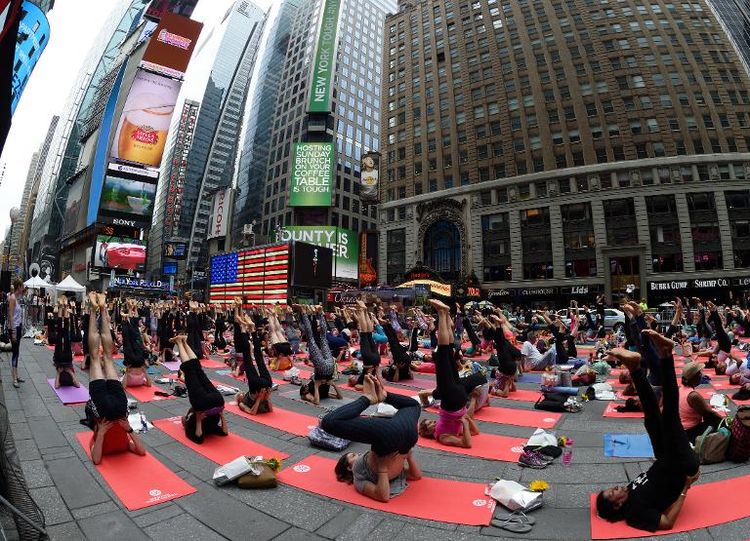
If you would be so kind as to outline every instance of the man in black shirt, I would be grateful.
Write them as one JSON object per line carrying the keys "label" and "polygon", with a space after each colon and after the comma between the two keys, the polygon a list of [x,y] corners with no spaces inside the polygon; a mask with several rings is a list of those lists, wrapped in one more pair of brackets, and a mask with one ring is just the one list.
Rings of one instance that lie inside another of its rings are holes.
{"label": "man in black shirt", "polygon": [[699,461],[691,447],[680,420],[678,406],[678,391],[672,352],[675,343],[655,331],[648,329],[641,332],[649,337],[659,356],[663,378],[663,409],[660,414],[657,398],[641,366],[641,354],[620,348],[610,350],[609,355],[628,367],[639,396],[645,416],[644,423],[653,447],[656,460],[649,470],[639,476],[625,487],[619,486],[604,490],[598,494],[596,505],[599,516],[611,522],[624,520],[632,527],[653,532],[672,528],[681,510],[688,490],[699,475]]}

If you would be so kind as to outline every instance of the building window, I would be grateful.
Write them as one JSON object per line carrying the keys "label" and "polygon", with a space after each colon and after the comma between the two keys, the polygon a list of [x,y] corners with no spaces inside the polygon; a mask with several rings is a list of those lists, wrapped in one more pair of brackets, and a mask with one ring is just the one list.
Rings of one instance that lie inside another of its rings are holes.
{"label": "building window", "polygon": [[386,244],[387,262],[386,266],[388,283],[399,283],[403,281],[403,276],[405,272],[405,255],[406,251],[405,236],[405,228],[387,231],[386,238]]}

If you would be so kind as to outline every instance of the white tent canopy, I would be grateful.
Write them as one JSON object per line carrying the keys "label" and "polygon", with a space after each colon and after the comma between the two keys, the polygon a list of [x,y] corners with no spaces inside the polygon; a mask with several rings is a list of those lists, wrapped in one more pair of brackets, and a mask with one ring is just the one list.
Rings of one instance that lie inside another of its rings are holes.
{"label": "white tent canopy", "polygon": [[86,287],[80,284],[69,274],[65,279],[53,287],[55,294],[55,299],[59,293],[74,293],[78,294],[85,295],[86,291]]}
{"label": "white tent canopy", "polygon": [[48,283],[43,280],[38,276],[34,276],[25,282],[24,281],[24,286],[30,289],[52,288],[55,287]]}

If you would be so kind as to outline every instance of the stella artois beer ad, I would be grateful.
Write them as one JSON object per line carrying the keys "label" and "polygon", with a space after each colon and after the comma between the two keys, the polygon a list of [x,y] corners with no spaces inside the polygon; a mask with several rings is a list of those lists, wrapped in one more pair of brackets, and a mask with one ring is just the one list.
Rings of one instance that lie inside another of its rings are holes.
{"label": "stella artois beer ad", "polygon": [[112,146],[112,156],[115,160],[153,167],[159,167],[164,149],[174,108],[181,85],[179,81],[151,73],[140,69],[131,88],[120,119],[117,135]]}

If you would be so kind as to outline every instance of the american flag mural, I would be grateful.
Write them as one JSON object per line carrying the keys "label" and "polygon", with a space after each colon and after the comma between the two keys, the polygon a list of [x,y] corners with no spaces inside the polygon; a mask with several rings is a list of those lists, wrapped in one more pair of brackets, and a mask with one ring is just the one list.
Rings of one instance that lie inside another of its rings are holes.
{"label": "american flag mural", "polygon": [[211,262],[210,287],[210,302],[216,304],[231,304],[236,296],[245,297],[247,304],[286,304],[288,295],[289,273],[289,245],[282,244],[250,249],[212,257]]}

